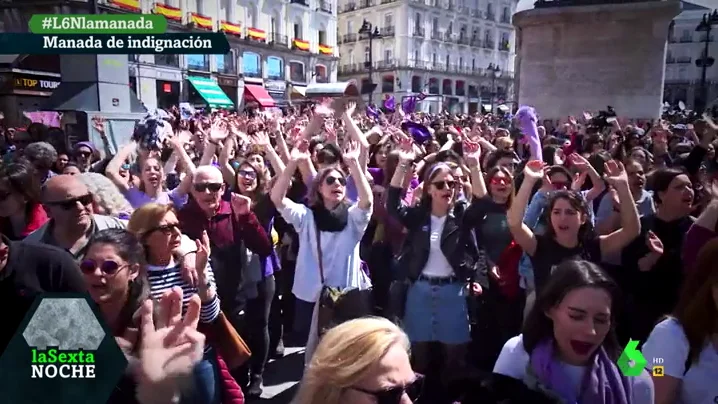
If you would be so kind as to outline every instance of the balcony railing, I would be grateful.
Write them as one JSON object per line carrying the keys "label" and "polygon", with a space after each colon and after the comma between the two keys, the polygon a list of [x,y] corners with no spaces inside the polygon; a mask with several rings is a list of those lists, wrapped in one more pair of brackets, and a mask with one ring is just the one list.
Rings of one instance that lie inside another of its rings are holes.
{"label": "balcony railing", "polygon": [[421,27],[414,27],[413,34],[414,37],[419,37],[424,38],[425,36],[425,29]]}
{"label": "balcony railing", "polygon": [[308,7],[309,5],[307,1],[305,0],[290,0],[291,5],[292,4],[295,4]]}
{"label": "balcony railing", "polygon": [[438,30],[436,31],[432,31],[431,34],[431,39],[436,40],[442,40],[442,35]]}
{"label": "balcony railing", "polygon": [[387,59],[375,62],[373,67],[377,70],[382,70],[393,69],[395,68],[397,64],[395,59],[391,58],[392,59]]}
{"label": "balcony railing", "polygon": [[339,10],[340,13],[353,11],[357,9],[357,4],[353,2],[349,2],[351,3],[347,3],[342,7]]}
{"label": "balcony railing", "polygon": [[469,9],[467,6],[461,5],[457,7],[457,9],[460,15],[465,16],[469,15]]}
{"label": "balcony railing", "polygon": [[375,4],[375,0],[360,0],[360,1],[357,8],[360,9],[368,8],[374,6]]}
{"label": "balcony railing", "polygon": [[270,35],[270,43],[272,43],[276,45],[288,46],[289,43],[288,38],[286,35],[276,34],[278,33],[273,33],[271,34]]}
{"label": "balcony railing", "polygon": [[459,36],[457,43],[461,45],[467,45],[467,47],[470,43],[469,38],[465,36]]}
{"label": "balcony railing", "polygon": [[470,40],[470,46],[475,47],[482,47],[482,40],[477,37],[475,37]]}
{"label": "balcony railing", "polygon": [[672,64],[676,63],[676,59],[672,57],[666,57],[665,63],[668,64]]}
{"label": "balcony railing", "polygon": [[355,33],[352,33],[348,34],[344,34],[342,38],[342,42],[345,43],[349,43],[356,42],[358,37],[359,36]]}
{"label": "balcony railing", "polygon": [[485,49],[495,49],[495,45],[494,40],[489,38],[484,40],[483,47]]}
{"label": "balcony railing", "polygon": [[328,1],[324,0],[320,0],[319,5],[319,10],[330,14],[333,12],[332,5],[332,3]]}
{"label": "balcony railing", "polygon": [[393,26],[385,26],[380,29],[380,35],[383,36],[387,36],[387,37],[396,35],[395,34],[395,27]]}
{"label": "balcony railing", "polygon": [[262,78],[262,72],[260,68],[259,70],[255,71],[247,71],[243,72],[243,76],[245,77],[252,78]]}
{"label": "balcony railing", "polygon": [[454,40],[454,34],[450,31],[448,31],[443,34],[443,40],[446,42],[453,42]]}

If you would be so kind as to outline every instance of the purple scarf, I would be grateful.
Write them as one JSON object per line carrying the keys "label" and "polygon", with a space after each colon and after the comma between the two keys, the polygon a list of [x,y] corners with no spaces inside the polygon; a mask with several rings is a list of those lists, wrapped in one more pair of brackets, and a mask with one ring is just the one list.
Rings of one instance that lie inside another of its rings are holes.
{"label": "purple scarf", "polygon": [[593,364],[585,376],[581,390],[578,397],[574,387],[567,383],[568,378],[563,371],[554,355],[554,342],[550,340],[545,340],[534,348],[530,360],[531,369],[540,384],[559,396],[567,403],[596,404],[630,404],[632,400],[632,394],[630,382],[619,374],[618,368],[608,356],[602,346],[595,354]]}

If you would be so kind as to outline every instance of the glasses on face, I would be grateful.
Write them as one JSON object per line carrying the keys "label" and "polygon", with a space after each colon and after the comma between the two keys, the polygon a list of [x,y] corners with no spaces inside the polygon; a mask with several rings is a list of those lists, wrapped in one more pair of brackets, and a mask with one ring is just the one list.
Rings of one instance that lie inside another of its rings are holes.
{"label": "glasses on face", "polygon": [[354,387],[351,389],[373,396],[376,400],[377,404],[399,404],[405,392],[412,402],[417,401],[422,392],[423,386],[424,376],[417,373],[414,381],[405,386],[396,386],[388,389],[377,391],[371,391]]}
{"label": "glasses on face", "polygon": [[494,185],[508,185],[511,183],[510,182],[507,178],[499,177],[493,177],[492,179],[491,177],[490,183]]}
{"label": "glasses on face", "polygon": [[257,178],[257,174],[255,171],[251,170],[240,170],[238,173],[240,177],[247,179],[251,179],[253,180]]}
{"label": "glasses on face", "polygon": [[87,259],[80,263],[80,268],[82,272],[87,274],[94,273],[98,267],[101,271],[101,272],[107,275],[113,275],[126,266],[112,260],[107,260],[99,262],[93,260]]}
{"label": "glasses on face", "polygon": [[431,183],[439,190],[442,190],[448,187],[450,189],[455,187],[457,183],[456,181],[439,181]]}
{"label": "glasses on face", "polygon": [[327,176],[325,179],[325,183],[330,186],[336,183],[337,181],[340,185],[345,186],[346,184],[346,179],[342,177],[331,176]]}
{"label": "glasses on face", "polygon": [[91,194],[87,194],[82,196],[62,201],[49,202],[45,203],[50,206],[54,206],[59,207],[65,210],[69,210],[75,208],[78,202],[84,206],[88,206],[93,202],[93,198]]}
{"label": "glasses on face", "polygon": [[194,190],[198,192],[203,193],[207,192],[208,190],[213,193],[219,192],[222,187],[222,183],[197,183],[199,184],[194,184]]}
{"label": "glasses on face", "polygon": [[170,224],[166,224],[155,227],[149,230],[147,233],[148,234],[158,231],[163,233],[167,235],[171,234],[179,229],[179,224],[177,223],[172,223]]}

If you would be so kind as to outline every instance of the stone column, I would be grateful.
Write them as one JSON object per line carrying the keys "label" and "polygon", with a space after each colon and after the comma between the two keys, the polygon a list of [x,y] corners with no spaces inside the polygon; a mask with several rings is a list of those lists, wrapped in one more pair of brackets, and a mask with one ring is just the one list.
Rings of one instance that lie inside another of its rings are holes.
{"label": "stone column", "polygon": [[517,30],[516,72],[520,78],[516,83],[519,104],[535,106],[542,119],[559,119],[571,115],[578,116],[584,111],[605,110],[607,105],[613,106],[621,117],[632,119],[656,119],[661,114],[666,46],[669,23],[680,11],[680,2],[676,0],[540,8],[520,12],[514,15],[513,22]]}

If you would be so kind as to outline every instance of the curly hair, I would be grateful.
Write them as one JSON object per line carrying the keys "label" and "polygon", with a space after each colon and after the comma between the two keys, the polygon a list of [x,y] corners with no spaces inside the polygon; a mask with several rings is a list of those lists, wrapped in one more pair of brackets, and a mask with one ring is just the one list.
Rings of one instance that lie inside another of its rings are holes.
{"label": "curly hair", "polygon": [[79,179],[84,183],[95,198],[97,204],[104,209],[106,215],[116,217],[122,214],[131,214],[133,210],[130,204],[115,185],[112,183],[110,179],[99,173],[86,172],[79,175]]}

